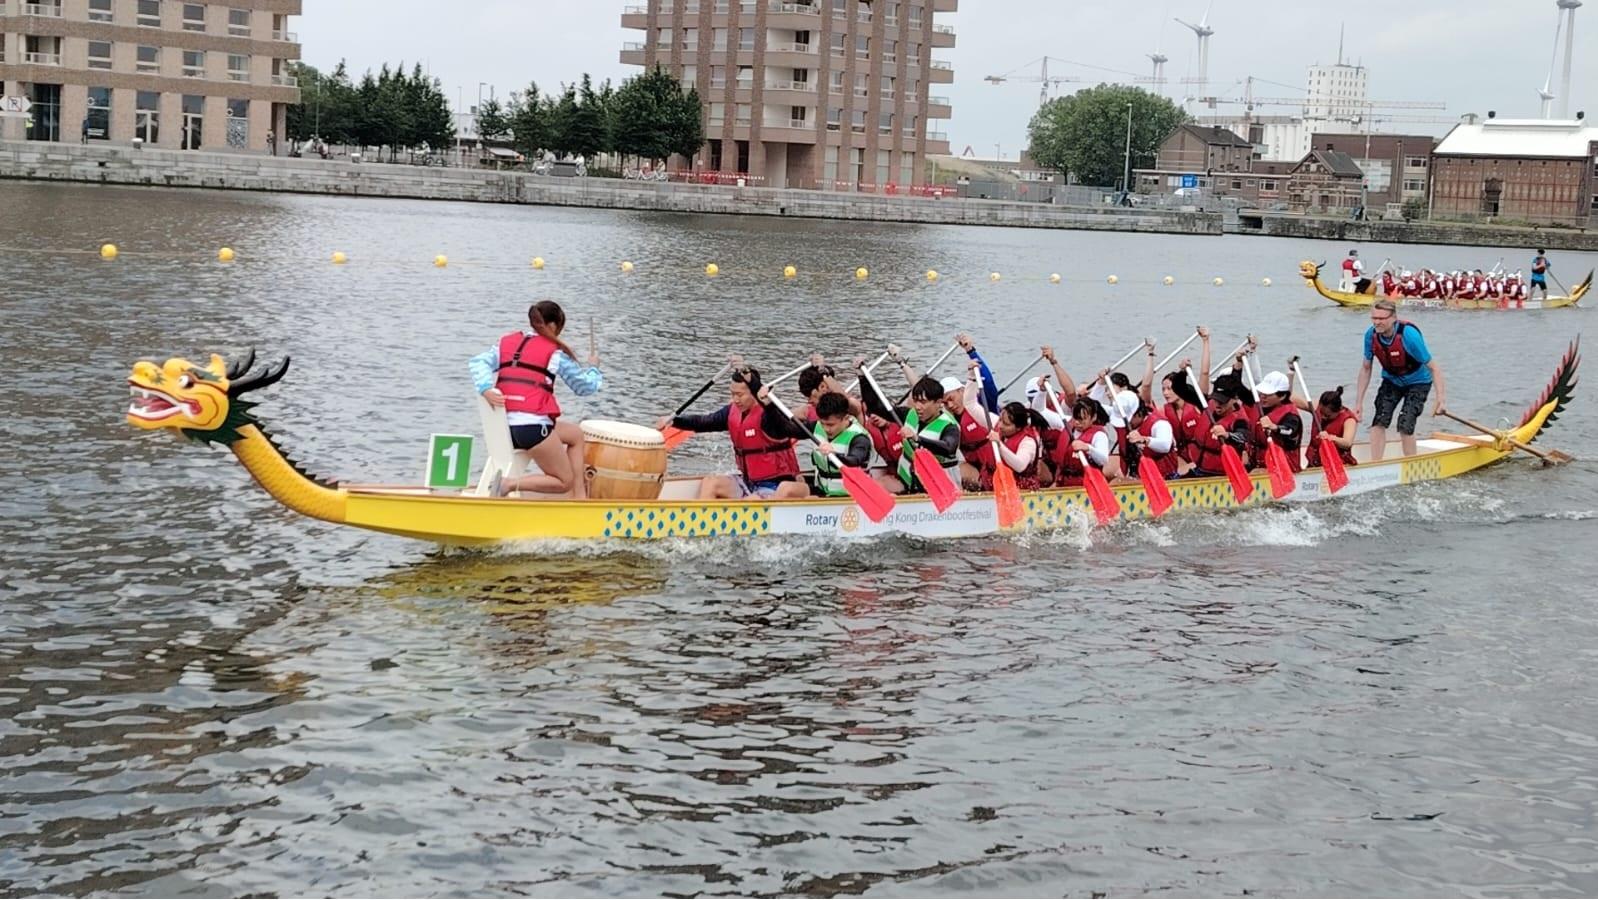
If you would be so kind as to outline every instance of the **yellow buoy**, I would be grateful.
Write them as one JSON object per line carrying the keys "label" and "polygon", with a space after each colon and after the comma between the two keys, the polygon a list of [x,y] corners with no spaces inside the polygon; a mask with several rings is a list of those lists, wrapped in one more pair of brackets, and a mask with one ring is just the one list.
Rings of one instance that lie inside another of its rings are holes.
{"label": "yellow buoy", "polygon": [[440,255],[435,256],[433,263],[434,267],[443,268],[448,266],[448,257],[440,253]]}
{"label": "yellow buoy", "polygon": [[1163,285],[1169,286],[1174,284],[1174,277],[1169,275],[1163,277]]}
{"label": "yellow buoy", "polygon": [[936,270],[930,269],[926,271],[926,280],[929,282],[936,282],[940,276]]}
{"label": "yellow buoy", "polygon": [[1213,284],[1218,287],[1223,285],[1224,281],[1222,277],[1217,276],[1213,280]]}
{"label": "yellow buoy", "polygon": [[541,270],[545,268],[545,260],[541,257],[534,257],[531,262],[532,267],[536,270]]}
{"label": "yellow buoy", "polygon": [[1108,284],[1113,285],[1117,284],[1119,280],[1117,276],[1112,274],[1113,275],[1108,276],[1107,281]]}
{"label": "yellow buoy", "polygon": [[864,267],[860,267],[855,270],[855,278],[858,280],[866,280],[869,276],[869,270]]}
{"label": "yellow buoy", "polygon": [[1272,280],[1268,277],[1262,279],[1262,286],[1266,287],[1270,287],[1272,284]]}
{"label": "yellow buoy", "polygon": [[991,282],[999,282],[1001,279],[1001,274],[997,272],[991,272],[989,277]]}
{"label": "yellow buoy", "polygon": [[631,273],[635,267],[631,261],[624,261],[620,263],[620,270],[624,273]]}
{"label": "yellow buoy", "polygon": [[113,260],[117,258],[119,252],[117,246],[111,243],[107,243],[102,245],[99,252],[102,259]]}
{"label": "yellow buoy", "polygon": [[705,268],[705,274],[709,277],[716,277],[719,273],[719,266],[714,263],[709,263]]}
{"label": "yellow buoy", "polygon": [[234,250],[228,247],[221,247],[218,252],[217,257],[220,262],[231,262],[235,258],[235,254]]}
{"label": "yellow buoy", "polygon": [[335,251],[332,255],[331,259],[332,263],[341,265],[347,262],[347,255],[341,251]]}
{"label": "yellow buoy", "polygon": [[1057,284],[1061,283],[1062,279],[1061,275],[1057,273],[1051,273],[1049,280],[1051,284]]}
{"label": "yellow buoy", "polygon": [[795,266],[789,265],[783,269],[783,274],[786,279],[791,279],[795,278],[798,272],[797,268]]}

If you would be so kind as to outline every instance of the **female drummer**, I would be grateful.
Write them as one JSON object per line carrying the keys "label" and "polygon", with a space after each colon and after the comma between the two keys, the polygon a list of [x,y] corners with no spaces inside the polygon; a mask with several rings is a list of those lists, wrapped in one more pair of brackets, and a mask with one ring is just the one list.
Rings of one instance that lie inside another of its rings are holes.
{"label": "female drummer", "polygon": [[527,451],[542,473],[501,480],[497,478],[493,493],[498,497],[516,490],[547,494],[571,494],[574,499],[586,499],[583,436],[578,424],[560,421],[560,408],[554,392],[557,375],[577,396],[593,395],[604,386],[596,351],[589,354],[587,368],[578,366],[575,353],[560,337],[566,318],[559,304],[546,300],[533,304],[528,311],[530,329],[505,334],[495,346],[470,360],[470,368],[477,390],[492,406],[504,408],[514,449]]}

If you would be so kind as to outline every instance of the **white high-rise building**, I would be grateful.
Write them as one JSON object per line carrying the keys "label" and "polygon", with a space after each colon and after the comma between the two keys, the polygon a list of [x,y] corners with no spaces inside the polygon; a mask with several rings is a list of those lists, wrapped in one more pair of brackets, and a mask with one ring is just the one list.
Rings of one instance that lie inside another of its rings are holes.
{"label": "white high-rise building", "polygon": [[1368,114],[1368,69],[1340,62],[1332,65],[1312,65],[1308,67],[1304,105],[1293,115],[1262,113],[1258,109],[1251,117],[1245,113],[1199,117],[1199,124],[1222,126],[1248,138],[1252,129],[1262,159],[1270,161],[1299,161],[1311,151],[1310,140],[1314,133],[1350,133],[1367,129],[1365,118]]}
{"label": "white high-rise building", "polygon": [[1311,65],[1308,71],[1307,92],[1304,116],[1305,120],[1325,120],[1335,122],[1354,122],[1364,115],[1368,98],[1368,71],[1364,67],[1340,62],[1334,65]]}

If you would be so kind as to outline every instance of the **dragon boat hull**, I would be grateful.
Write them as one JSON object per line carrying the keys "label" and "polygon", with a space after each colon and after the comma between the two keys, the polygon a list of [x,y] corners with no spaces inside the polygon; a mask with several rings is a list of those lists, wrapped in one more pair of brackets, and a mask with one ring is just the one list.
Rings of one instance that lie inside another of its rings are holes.
{"label": "dragon boat hull", "polygon": [[[1010,530],[1000,528],[993,494],[967,494],[941,515],[924,497],[901,497],[886,520],[873,524],[847,498],[792,501],[707,501],[691,500],[613,501],[526,500],[431,494],[421,489],[349,486],[344,524],[445,544],[476,545],[549,539],[655,540],[681,538],[792,535],[847,539],[896,533],[925,538],[970,537],[1025,530],[1053,530],[1096,522],[1084,489],[1045,490],[1021,494],[1026,517]],[[1348,467],[1349,484],[1335,495],[1340,497],[1458,476],[1501,460],[1510,451],[1497,449],[1492,442],[1436,437],[1421,441],[1419,455]],[[1266,474],[1253,474],[1254,490],[1246,502],[1238,503],[1226,478],[1177,479],[1168,483],[1175,503],[1167,515],[1257,507],[1278,502],[1307,503],[1330,498],[1321,469],[1309,469],[1297,475],[1295,490],[1278,501],[1272,499]],[[1121,522],[1152,517],[1146,491],[1138,484],[1114,487],[1121,506]]]}
{"label": "dragon boat hull", "polygon": [[1368,308],[1381,299],[1390,299],[1402,309],[1475,310],[1505,310],[1509,311],[1554,309],[1576,306],[1590,289],[1595,275],[1592,271],[1565,296],[1551,296],[1543,300],[1507,300],[1495,298],[1473,299],[1444,298],[1390,297],[1377,293],[1364,294],[1337,290],[1328,287],[1318,278],[1318,268],[1312,263],[1301,264],[1301,275],[1309,285],[1323,297],[1343,307]]}

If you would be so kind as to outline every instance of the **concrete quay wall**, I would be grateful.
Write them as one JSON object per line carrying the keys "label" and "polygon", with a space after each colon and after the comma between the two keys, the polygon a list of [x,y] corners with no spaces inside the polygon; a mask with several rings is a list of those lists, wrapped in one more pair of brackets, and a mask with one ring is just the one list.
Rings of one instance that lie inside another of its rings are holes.
{"label": "concrete quay wall", "polygon": [[[1432,221],[1416,222],[1357,222],[1339,219],[1267,214],[1256,216],[1245,211],[1242,215],[1242,234],[1349,242],[1428,244],[1579,251],[1598,251],[1598,230],[1510,227]],[[1256,219],[1258,227],[1251,227],[1250,219]]]}
{"label": "concrete quay wall", "polygon": [[850,220],[1217,235],[1222,233],[1221,217],[1215,213],[1066,206],[955,198],[933,198],[543,176],[519,172],[431,167],[110,146],[28,142],[0,142],[0,178],[141,186],[200,188],[695,213],[757,215]]}

